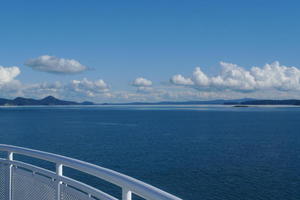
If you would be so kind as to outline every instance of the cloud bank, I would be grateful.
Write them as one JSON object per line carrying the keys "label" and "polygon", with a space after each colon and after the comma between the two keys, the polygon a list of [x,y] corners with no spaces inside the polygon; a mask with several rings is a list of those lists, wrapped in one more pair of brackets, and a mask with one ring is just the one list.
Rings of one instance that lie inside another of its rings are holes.
{"label": "cloud bank", "polygon": [[81,64],[80,62],[73,59],[68,59],[55,57],[55,56],[44,55],[39,57],[31,59],[25,62],[25,65],[35,70],[41,71],[58,74],[74,74],[82,72],[88,69],[87,68],[87,67]]}
{"label": "cloud bank", "polygon": [[171,84],[167,83],[154,85],[152,81],[142,77],[135,79],[129,84],[137,90],[119,90],[112,88],[102,79],[91,80],[87,78],[69,80],[68,82],[60,81],[37,83],[23,83],[16,79],[21,72],[19,67],[6,67],[0,66],[0,93],[1,97],[12,98],[19,96],[37,98],[42,98],[49,95],[64,99],[79,101],[110,102],[154,101],[178,101],[219,99],[252,98],[264,99],[268,98],[275,99],[287,99],[291,98],[300,99],[300,69],[292,66],[286,66],[276,62],[259,67],[255,66],[250,68],[245,68],[232,63],[220,62],[221,68],[220,72],[216,75],[211,76],[205,73],[198,66],[189,77],[178,74],[170,78]]}
{"label": "cloud bank", "polygon": [[0,85],[3,84],[8,83],[14,80],[14,78],[18,76],[20,74],[20,70],[19,68],[15,66],[11,67],[6,67],[0,66]]}
{"label": "cloud bank", "polygon": [[180,74],[173,76],[170,80],[171,84],[192,87],[198,90],[207,91],[223,91],[250,92],[265,90],[293,91],[300,91],[300,71],[298,68],[285,66],[276,61],[271,64],[267,64],[262,67],[258,67],[254,66],[248,70],[237,65],[232,63],[220,62],[222,69],[219,75],[213,76],[209,76],[202,71],[200,67],[196,67],[191,77],[185,77]]}

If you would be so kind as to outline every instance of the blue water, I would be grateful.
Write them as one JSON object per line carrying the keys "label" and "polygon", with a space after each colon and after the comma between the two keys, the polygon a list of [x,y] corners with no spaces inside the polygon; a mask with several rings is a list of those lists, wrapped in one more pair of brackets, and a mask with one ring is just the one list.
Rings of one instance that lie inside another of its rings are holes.
{"label": "blue water", "polygon": [[151,184],[187,200],[197,199],[218,200],[257,200],[262,199],[295,200],[300,198],[300,108],[244,108],[187,106],[175,107],[140,106],[132,107],[117,106],[113,107],[46,107],[32,108],[28,107],[0,108],[0,143],[12,144],[65,155],[97,164],[129,175]]}

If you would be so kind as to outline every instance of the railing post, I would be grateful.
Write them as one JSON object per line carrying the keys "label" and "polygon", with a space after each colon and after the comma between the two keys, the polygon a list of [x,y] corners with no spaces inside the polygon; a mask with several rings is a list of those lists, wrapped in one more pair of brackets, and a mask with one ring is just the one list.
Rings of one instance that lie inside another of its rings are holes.
{"label": "railing post", "polygon": [[62,164],[58,164],[57,162],[56,167],[57,183],[57,200],[60,200],[61,193],[60,189],[61,191],[61,186],[62,182],[59,180],[59,176],[62,176],[63,174],[63,166]]}
{"label": "railing post", "polygon": [[122,188],[122,200],[132,200],[132,192],[126,188]]}
{"label": "railing post", "polygon": [[[8,192],[7,190],[8,196],[8,200],[12,200],[12,169],[13,165],[11,164],[9,164],[8,169]],[[8,152],[7,157],[8,160],[11,161],[13,160],[13,152]]]}

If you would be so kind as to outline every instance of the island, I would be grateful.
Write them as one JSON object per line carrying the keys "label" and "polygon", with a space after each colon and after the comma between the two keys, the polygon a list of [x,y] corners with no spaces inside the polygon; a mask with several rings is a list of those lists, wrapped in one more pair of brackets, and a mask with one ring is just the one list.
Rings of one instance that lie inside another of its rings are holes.
{"label": "island", "polygon": [[96,103],[88,101],[80,102],[61,100],[52,96],[47,96],[47,97],[40,99],[27,98],[23,97],[18,97],[14,99],[10,99],[0,98],[0,106],[47,106],[62,105],[66,106],[71,105],[69,106],[76,105],[100,105],[104,106],[125,105],[123,106],[136,105],[144,106],[151,105],[175,105],[173,106],[180,105],[231,105],[234,107],[247,107],[257,105],[279,105],[300,106],[300,100],[295,99],[283,100],[268,100],[246,99],[242,99],[226,100],[222,99],[202,101],[173,101],[151,102],[140,102],[118,103]]}
{"label": "island", "polygon": [[58,99],[52,96],[48,96],[42,99],[34,99],[30,98],[18,97],[14,99],[11,100],[9,99],[0,98],[0,105],[3,106],[34,106],[59,105],[94,105],[94,103],[93,102],[89,102],[87,101],[79,103],[74,101],[67,101]]}

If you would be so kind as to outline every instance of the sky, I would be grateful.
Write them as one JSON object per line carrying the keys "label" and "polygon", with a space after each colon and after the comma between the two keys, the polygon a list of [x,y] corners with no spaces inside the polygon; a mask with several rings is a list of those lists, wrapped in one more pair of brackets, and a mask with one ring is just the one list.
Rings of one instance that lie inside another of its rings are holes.
{"label": "sky", "polygon": [[269,99],[279,99],[300,98],[300,19],[300,1],[260,0],[243,1],[199,0],[195,1],[163,0],[112,0],[108,1],[94,0],[53,0],[49,1],[31,0],[3,0],[0,7],[0,98],[14,98],[18,96],[33,98],[42,98],[49,95],[68,100],[101,102],[168,101],[250,98]]}

